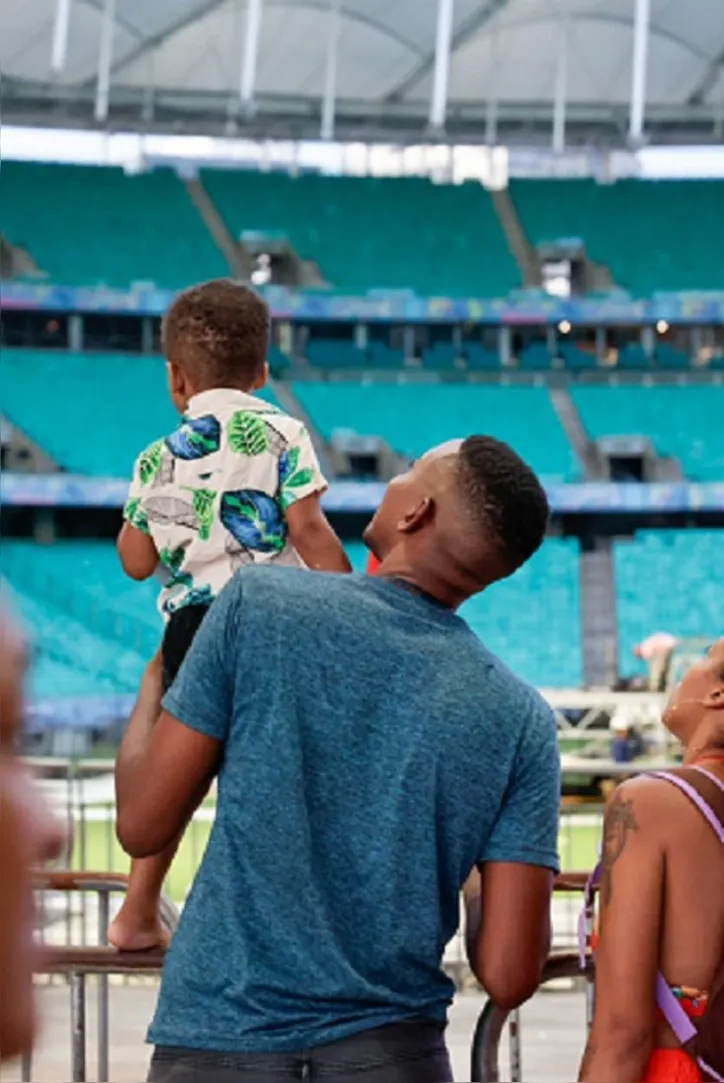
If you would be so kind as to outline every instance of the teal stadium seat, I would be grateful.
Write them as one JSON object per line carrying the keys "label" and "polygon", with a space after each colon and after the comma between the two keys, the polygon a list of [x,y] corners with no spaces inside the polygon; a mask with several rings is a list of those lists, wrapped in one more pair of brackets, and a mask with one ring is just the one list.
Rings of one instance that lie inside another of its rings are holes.
{"label": "teal stadium seat", "polygon": [[[178,422],[178,416],[169,399],[163,358],[153,356],[110,354],[83,354],[3,348],[0,366],[0,409],[5,416],[43,449],[60,466],[69,472],[112,477],[129,477],[136,457],[151,442],[172,431]],[[261,395],[276,404],[273,392],[266,388]]]}
{"label": "teal stadium seat", "polygon": [[329,439],[336,429],[352,430],[362,435],[379,435],[400,453],[415,459],[435,444],[473,432],[487,433],[507,441],[542,475],[552,480],[575,480],[580,474],[578,463],[556,415],[546,388],[502,387],[484,384],[380,384],[295,382],[295,393],[325,438]]}
{"label": "teal stadium seat", "polygon": [[2,204],[0,208],[0,229],[9,241],[28,250],[43,273],[54,283],[71,286],[106,285],[124,290],[137,281],[149,281],[162,288],[179,289],[201,280],[229,274],[228,266],[175,171],[166,167],[136,175],[126,175],[121,168],[28,163],[7,161],[2,163]]}
{"label": "teal stadium seat", "polygon": [[685,388],[671,386],[651,387],[634,386],[624,387],[576,386],[571,389],[573,400],[580,414],[584,427],[593,440],[608,436],[638,435],[649,436],[660,456],[673,456],[680,461],[686,477],[693,481],[721,481],[724,476],[724,443],[722,421],[724,414],[724,386],[697,386]]}
{"label": "teal stadium seat", "polygon": [[203,170],[200,178],[235,238],[247,231],[286,236],[300,257],[317,262],[324,280],[341,291],[364,292],[374,289],[412,290],[427,296],[503,297],[520,284],[520,276],[498,220],[489,192],[480,184],[438,185],[425,178],[377,178],[331,177],[314,174],[257,173],[249,171]]}
{"label": "teal stadium seat", "polygon": [[624,180],[608,185],[589,180],[511,180],[510,192],[528,237],[534,245],[574,237],[584,241],[588,257],[609,267],[615,284],[636,296],[647,296],[660,291],[724,289],[724,261],[720,258],[724,247],[724,180],[673,181]]}
{"label": "teal stadium seat", "polygon": [[711,637],[712,641],[722,635],[722,613],[724,609],[724,578],[721,573],[722,554],[724,550],[724,530],[658,530],[639,531],[634,541],[617,541],[614,550],[621,673],[628,674],[640,668],[632,653],[635,645],[654,632],[663,631],[681,637]]}

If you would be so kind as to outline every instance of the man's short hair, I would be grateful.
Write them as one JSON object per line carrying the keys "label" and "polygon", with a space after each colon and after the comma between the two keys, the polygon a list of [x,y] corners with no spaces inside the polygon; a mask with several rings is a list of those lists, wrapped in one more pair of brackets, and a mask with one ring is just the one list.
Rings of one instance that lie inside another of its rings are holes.
{"label": "man's short hair", "polygon": [[473,524],[497,541],[502,558],[509,566],[511,572],[527,561],[540,547],[547,531],[550,512],[547,496],[535,473],[510,446],[489,436],[476,435],[467,438],[460,447],[456,464],[457,485]]}
{"label": "man's short hair", "polygon": [[216,279],[189,288],[178,295],[166,313],[162,326],[163,347],[167,359],[180,367],[201,391],[216,386],[228,386],[250,389],[263,371],[267,356],[270,318],[267,304],[253,289],[229,279]]}

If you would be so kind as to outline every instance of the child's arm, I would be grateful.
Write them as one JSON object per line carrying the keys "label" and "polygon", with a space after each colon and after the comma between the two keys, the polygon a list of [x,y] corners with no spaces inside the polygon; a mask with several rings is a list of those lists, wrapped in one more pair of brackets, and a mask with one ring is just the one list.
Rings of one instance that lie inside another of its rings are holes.
{"label": "child's arm", "polygon": [[159,562],[158,554],[154,543],[150,535],[146,533],[126,520],[122,527],[117,540],[117,547],[123,569],[129,577],[135,580],[144,580],[149,578],[154,574]]}
{"label": "child's arm", "polygon": [[321,492],[315,492],[291,504],[286,511],[287,522],[291,541],[298,554],[307,566],[314,570],[333,572],[352,572],[351,564],[339,539],[329,523],[321,507]]}
{"label": "child's arm", "polygon": [[342,545],[329,523],[321,507],[321,498],[327,485],[309,435],[305,427],[299,423],[299,429],[279,463],[279,489],[292,545],[306,565],[313,570],[344,573],[351,572],[352,568]]}
{"label": "child's arm", "polygon": [[127,575],[134,580],[146,580],[154,574],[159,562],[158,552],[152,538],[144,505],[144,488],[148,481],[146,474],[151,451],[157,445],[152,445],[151,449],[147,449],[136,461],[126,503],[123,512],[124,522],[117,540],[117,548],[123,568]]}

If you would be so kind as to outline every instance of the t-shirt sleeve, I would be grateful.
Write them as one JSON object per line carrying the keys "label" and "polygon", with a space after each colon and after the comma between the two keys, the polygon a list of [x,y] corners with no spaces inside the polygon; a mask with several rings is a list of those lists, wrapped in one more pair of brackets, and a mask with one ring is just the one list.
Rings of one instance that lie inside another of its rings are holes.
{"label": "t-shirt sleeve", "polygon": [[143,487],[140,475],[140,458],[134,465],[133,474],[123,512],[123,519],[148,535],[150,531],[147,517],[143,505]]}
{"label": "t-shirt sleeve", "polygon": [[327,487],[327,482],[323,474],[309,434],[306,428],[301,424],[290,441],[288,448],[281,454],[279,462],[279,482],[281,503],[284,509],[299,500],[312,494],[325,491]]}
{"label": "t-shirt sleeve", "polygon": [[161,469],[164,451],[164,443],[161,439],[152,444],[141,453],[135,462],[130,486],[123,513],[124,519],[133,526],[147,534],[151,533],[144,503],[149,487]]}
{"label": "t-shirt sleeve", "polygon": [[239,641],[238,630],[241,601],[241,584],[238,576],[229,582],[212,604],[199,629],[172,685],[162,702],[163,709],[190,728],[220,741],[226,741],[232,716],[237,653]]}
{"label": "t-shirt sleeve", "polygon": [[561,774],[555,717],[548,705],[540,704],[526,726],[519,744],[512,776],[499,816],[483,850],[479,863],[500,862],[538,865],[559,871],[558,841],[561,787]]}

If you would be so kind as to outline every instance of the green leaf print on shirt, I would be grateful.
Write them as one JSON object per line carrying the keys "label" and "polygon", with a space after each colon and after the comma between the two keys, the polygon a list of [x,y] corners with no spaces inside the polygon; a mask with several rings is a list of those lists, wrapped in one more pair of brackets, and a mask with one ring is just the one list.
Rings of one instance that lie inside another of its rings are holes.
{"label": "green leaf print on shirt", "polygon": [[149,446],[141,455],[138,462],[139,476],[142,485],[144,486],[152,482],[161,469],[164,444],[164,440],[158,440]]}
{"label": "green leaf print on shirt", "polygon": [[174,573],[178,572],[182,566],[185,556],[185,549],[183,545],[173,549],[166,547],[161,550],[159,554],[159,559],[168,569]]}
{"label": "green leaf print on shirt", "polygon": [[314,479],[314,472],[310,467],[305,467],[291,475],[283,484],[281,495],[281,504],[284,511],[300,497],[294,490],[307,485]]}
{"label": "green leaf print on shirt", "polygon": [[201,488],[192,490],[192,503],[198,526],[198,535],[200,540],[205,541],[209,540],[214,517],[214,505],[217,495],[216,491]]}
{"label": "green leaf print on shirt", "polygon": [[250,456],[255,456],[265,453],[269,448],[269,437],[266,424],[257,414],[250,411],[236,411],[230,419],[227,425],[227,438],[230,449],[235,453]]}
{"label": "green leaf print on shirt", "polygon": [[146,513],[143,509],[141,498],[133,497],[128,499],[124,508],[124,517],[132,526],[146,534],[150,534],[150,530]]}

